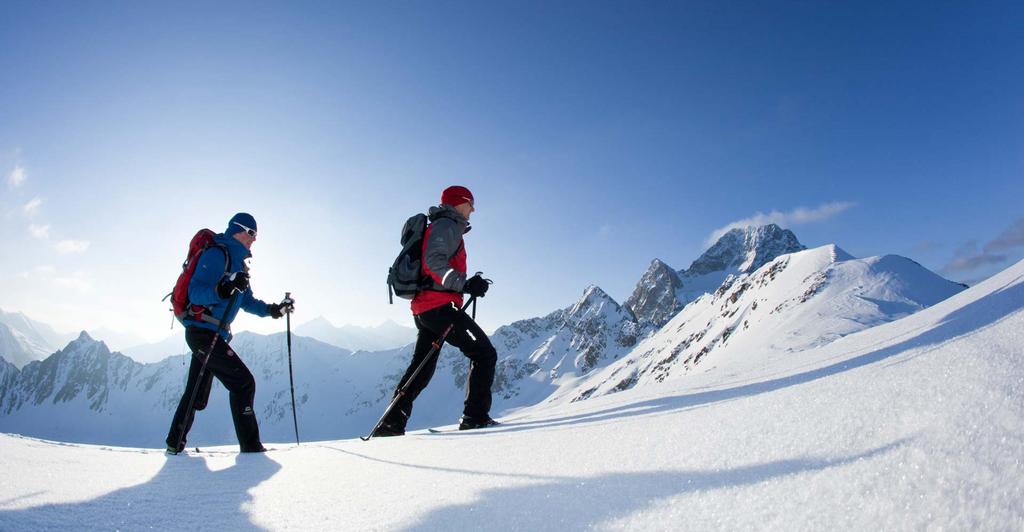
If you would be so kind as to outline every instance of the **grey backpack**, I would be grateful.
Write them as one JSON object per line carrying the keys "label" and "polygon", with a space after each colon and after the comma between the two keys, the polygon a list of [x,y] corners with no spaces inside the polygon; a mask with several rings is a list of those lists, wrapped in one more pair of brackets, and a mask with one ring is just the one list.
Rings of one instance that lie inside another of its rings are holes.
{"label": "grey backpack", "polygon": [[413,299],[418,292],[431,286],[431,280],[425,277],[422,272],[422,250],[423,240],[428,223],[427,216],[421,213],[408,218],[402,229],[400,242],[403,248],[389,269],[387,280],[389,296],[389,302],[393,304],[392,294],[405,299]]}

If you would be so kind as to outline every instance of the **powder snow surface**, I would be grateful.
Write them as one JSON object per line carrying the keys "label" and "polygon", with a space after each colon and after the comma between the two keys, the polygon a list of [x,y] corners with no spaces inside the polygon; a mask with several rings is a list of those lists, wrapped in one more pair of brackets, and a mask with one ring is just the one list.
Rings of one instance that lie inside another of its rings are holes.
{"label": "powder snow surface", "polygon": [[472,433],[414,434],[401,438],[270,444],[276,450],[266,455],[236,455],[232,446],[187,456],[168,457],[158,450],[63,444],[0,434],[0,530],[75,529],[439,529],[537,530],[616,529],[950,529],[1023,530],[1024,521],[1024,261],[976,287],[906,318],[853,334],[818,349],[780,354],[724,372],[709,368],[682,379],[570,404],[548,405],[516,412],[501,427]]}

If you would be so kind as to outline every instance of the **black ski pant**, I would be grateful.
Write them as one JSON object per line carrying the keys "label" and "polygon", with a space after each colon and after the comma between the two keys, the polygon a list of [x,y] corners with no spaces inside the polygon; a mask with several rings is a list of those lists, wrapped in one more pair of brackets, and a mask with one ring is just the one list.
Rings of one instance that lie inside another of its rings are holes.
{"label": "black ski pant", "polygon": [[187,327],[186,332],[186,341],[193,354],[185,390],[175,413],[167,439],[167,444],[170,448],[176,445],[180,434],[183,445],[194,420],[195,411],[205,408],[212,383],[212,378],[216,377],[229,392],[229,399],[236,435],[242,451],[257,450],[262,446],[253,404],[255,395],[255,380],[246,366],[223,338],[218,337],[206,366],[206,372],[193,409],[189,411],[189,400],[197,383],[199,372],[202,366],[202,359],[214,340],[215,331],[198,327]]}
{"label": "black ski pant", "polygon": [[[460,349],[465,356],[470,359],[470,368],[463,410],[464,415],[483,420],[489,416],[492,400],[491,388],[494,380],[497,353],[486,334],[468,315],[451,304],[419,314],[414,317],[418,333],[416,347],[410,364],[394,393],[395,397],[431,350],[433,345],[450,325],[454,324],[445,341]],[[389,415],[385,422],[404,429],[412,411],[413,402],[427,385],[435,372],[439,353],[435,352]]]}

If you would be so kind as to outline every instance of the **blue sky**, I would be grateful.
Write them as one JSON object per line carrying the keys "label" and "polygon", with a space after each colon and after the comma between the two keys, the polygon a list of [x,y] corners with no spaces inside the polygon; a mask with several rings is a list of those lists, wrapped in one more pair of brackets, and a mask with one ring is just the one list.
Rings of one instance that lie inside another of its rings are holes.
{"label": "blue sky", "polygon": [[[482,270],[497,283],[479,308],[486,329],[569,305],[594,283],[622,302],[653,257],[682,269],[700,254],[715,231],[744,220],[771,220],[790,227],[806,246],[836,243],[856,256],[900,253],[958,281],[975,282],[1024,257],[1024,33],[1024,9],[1019,3],[585,2],[214,3],[193,4],[6,2],[0,24],[0,305],[68,330],[104,326],[157,340],[168,332],[171,317],[160,300],[174,282],[189,238],[199,226],[222,230],[233,212],[250,211],[260,223],[260,236],[254,248],[253,285],[257,295],[271,301],[292,290],[299,302],[298,322],[323,314],[336,323],[371,325],[389,319],[411,325],[405,304],[387,305],[384,280],[404,218],[435,203],[445,185],[465,184],[478,196],[473,231],[467,238],[471,270]],[[284,324],[247,318],[238,325],[267,333]]]}

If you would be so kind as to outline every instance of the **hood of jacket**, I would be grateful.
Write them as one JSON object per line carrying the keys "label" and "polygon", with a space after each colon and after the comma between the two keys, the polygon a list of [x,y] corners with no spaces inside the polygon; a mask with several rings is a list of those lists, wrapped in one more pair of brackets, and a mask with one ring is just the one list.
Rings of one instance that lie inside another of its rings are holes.
{"label": "hood of jacket", "polygon": [[427,214],[429,221],[432,223],[441,218],[448,218],[459,224],[463,229],[464,234],[469,232],[471,228],[469,221],[451,206],[446,204],[441,204],[441,205],[430,207]]}

